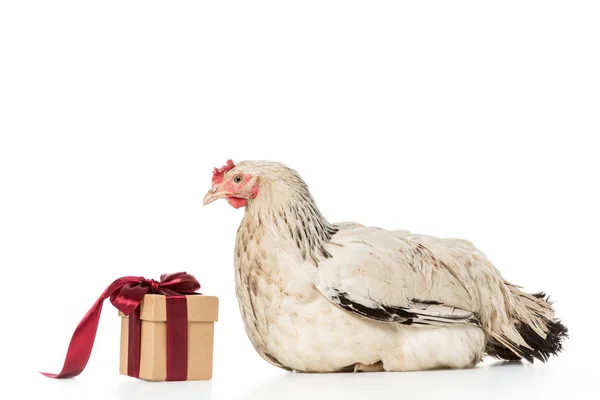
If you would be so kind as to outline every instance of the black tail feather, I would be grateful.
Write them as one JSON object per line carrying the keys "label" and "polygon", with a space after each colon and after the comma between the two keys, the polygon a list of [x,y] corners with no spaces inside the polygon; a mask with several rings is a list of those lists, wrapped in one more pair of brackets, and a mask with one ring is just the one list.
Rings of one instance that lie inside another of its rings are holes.
{"label": "black tail feather", "polygon": [[514,351],[508,348],[492,338],[488,343],[486,351],[489,356],[505,360],[512,361],[523,359],[533,363],[535,358],[545,363],[551,355],[558,355],[562,350],[562,344],[564,339],[568,338],[568,329],[564,326],[560,320],[546,321],[548,332],[545,338],[540,336],[528,325],[519,321],[516,329],[530,348],[522,346],[513,346]]}
{"label": "black tail feather", "polygon": [[551,355],[558,355],[562,350],[562,344],[564,339],[568,337],[568,330],[559,320],[547,321],[548,332],[546,338],[541,337],[530,327],[526,324],[522,323],[516,328],[525,341],[532,349],[521,347],[519,350],[523,352],[523,358],[527,359],[528,361],[533,362],[533,357],[545,363]]}

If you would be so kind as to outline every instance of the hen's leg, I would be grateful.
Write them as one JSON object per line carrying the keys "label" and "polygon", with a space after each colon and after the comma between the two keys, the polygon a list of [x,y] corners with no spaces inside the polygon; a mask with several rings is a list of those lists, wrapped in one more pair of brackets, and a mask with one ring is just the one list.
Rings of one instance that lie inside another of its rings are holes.
{"label": "hen's leg", "polygon": [[366,365],[362,363],[356,363],[354,366],[354,371],[352,372],[380,372],[384,371],[383,364],[382,362],[378,362],[370,365]]}

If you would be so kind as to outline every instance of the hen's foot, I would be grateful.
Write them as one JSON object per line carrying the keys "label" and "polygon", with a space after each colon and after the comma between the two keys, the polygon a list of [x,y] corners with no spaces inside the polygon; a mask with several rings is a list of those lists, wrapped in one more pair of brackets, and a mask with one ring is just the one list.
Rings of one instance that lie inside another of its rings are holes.
{"label": "hen's foot", "polygon": [[356,363],[354,366],[354,372],[383,372],[384,370],[382,362],[378,362],[370,365],[366,365],[362,363]]}

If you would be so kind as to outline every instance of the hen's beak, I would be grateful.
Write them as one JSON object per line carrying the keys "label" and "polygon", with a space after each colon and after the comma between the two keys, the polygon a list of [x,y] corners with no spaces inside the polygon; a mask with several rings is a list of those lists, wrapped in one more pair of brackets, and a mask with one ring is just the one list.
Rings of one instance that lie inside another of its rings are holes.
{"label": "hen's beak", "polygon": [[228,193],[224,191],[223,192],[219,186],[220,185],[213,185],[206,195],[205,196],[203,202],[203,206],[205,206],[219,199],[224,198],[230,193]]}

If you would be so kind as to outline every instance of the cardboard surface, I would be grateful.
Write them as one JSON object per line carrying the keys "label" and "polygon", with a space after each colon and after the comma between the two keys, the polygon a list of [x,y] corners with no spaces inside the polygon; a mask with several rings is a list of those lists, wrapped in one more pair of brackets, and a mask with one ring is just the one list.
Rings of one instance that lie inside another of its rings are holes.
{"label": "cardboard surface", "polygon": [[[214,331],[214,323],[218,316],[218,298],[213,296],[194,295],[186,296],[188,309],[188,380],[207,380],[212,379]],[[141,305],[141,339],[140,378],[153,381],[164,381],[166,377],[166,302],[165,296],[157,295],[146,295]],[[120,312],[121,320],[120,374],[127,375],[129,319]]]}

